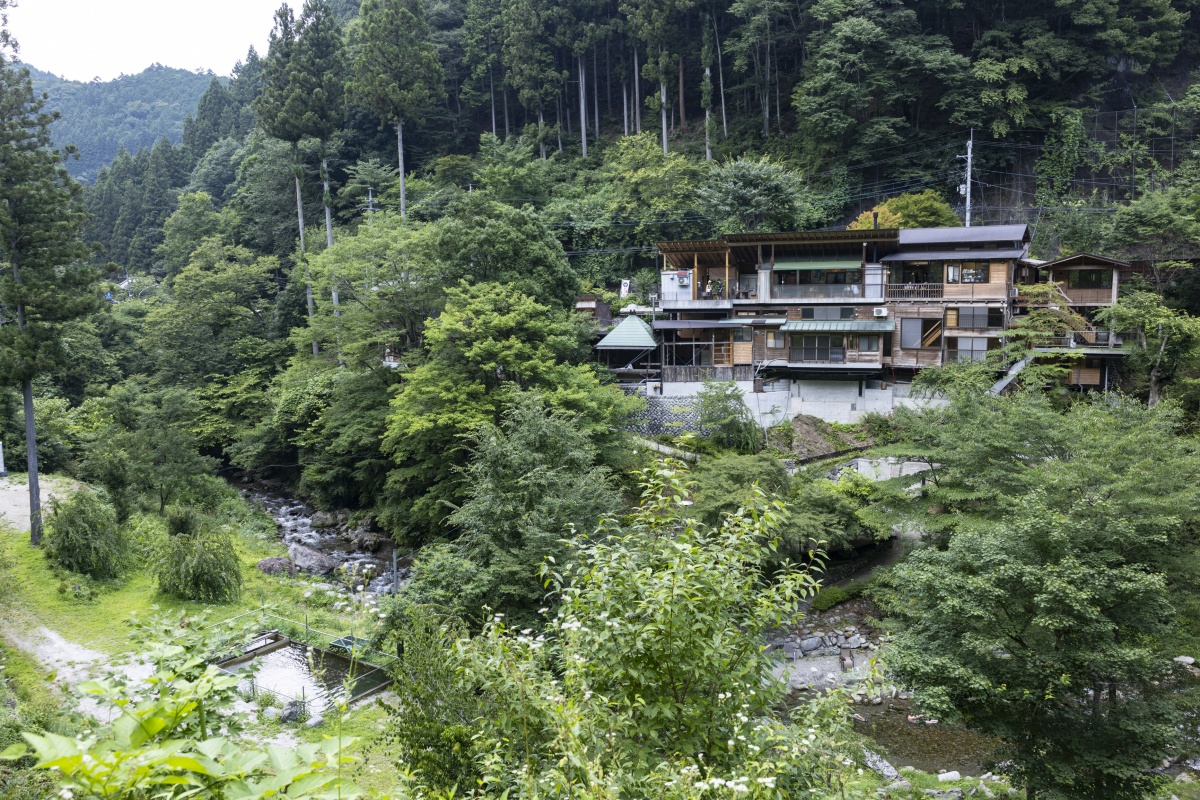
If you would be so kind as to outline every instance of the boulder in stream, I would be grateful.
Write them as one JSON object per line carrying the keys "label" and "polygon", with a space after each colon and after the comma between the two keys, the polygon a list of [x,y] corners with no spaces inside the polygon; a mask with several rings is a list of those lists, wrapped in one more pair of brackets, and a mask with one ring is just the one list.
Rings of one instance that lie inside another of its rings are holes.
{"label": "boulder in stream", "polygon": [[258,563],[257,568],[266,575],[277,575],[281,574],[294,575],[297,571],[297,565],[289,558],[281,557],[265,558]]}
{"label": "boulder in stream", "polygon": [[320,529],[337,527],[338,521],[335,515],[331,513],[323,511],[317,511],[310,517],[310,523],[313,528]]}
{"label": "boulder in stream", "polygon": [[313,548],[298,544],[292,544],[289,548],[289,554],[297,569],[319,575],[326,575],[332,572],[339,566],[339,562],[334,558]]}

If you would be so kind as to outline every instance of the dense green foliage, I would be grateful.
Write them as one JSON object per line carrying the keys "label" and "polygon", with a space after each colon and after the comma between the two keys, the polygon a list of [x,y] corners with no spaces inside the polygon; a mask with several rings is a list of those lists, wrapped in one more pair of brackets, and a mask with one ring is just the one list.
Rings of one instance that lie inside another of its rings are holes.
{"label": "dense green foliage", "polygon": [[[228,532],[193,519],[188,524],[168,526],[168,535],[157,556],[156,575],[159,591],[179,598],[205,603],[221,603],[234,601],[240,596],[242,584],[241,565]],[[187,515],[174,518],[178,523],[187,520]]]}
{"label": "dense green foliage", "polygon": [[1174,737],[1168,658],[1161,645],[1175,619],[1167,588],[1180,562],[1171,553],[1194,546],[1196,488],[1200,462],[1192,442],[1177,435],[1178,412],[1164,404],[1151,408],[1119,398],[1082,402],[1061,413],[1040,394],[1023,393],[1011,398],[958,398],[950,407],[908,419],[910,441],[930,464],[921,492],[901,491],[892,502],[925,521],[942,546],[921,549],[896,569],[887,597],[890,610],[904,623],[888,655],[892,670],[919,689],[922,700],[934,713],[960,716],[969,724],[1005,738],[1019,774],[1031,791],[1070,797],[1142,797],[1149,786],[1148,769],[1166,755]]}
{"label": "dense green foliage", "polygon": [[560,571],[552,564],[547,576],[560,604],[540,635],[518,630],[497,615],[473,640],[452,624],[440,626],[430,609],[397,604],[388,629],[423,650],[402,668],[404,692],[414,700],[395,707],[391,736],[405,762],[428,766],[413,777],[435,792],[480,782],[486,796],[577,796],[615,798],[636,787],[662,797],[695,797],[705,792],[756,797],[837,796],[841,785],[833,765],[848,756],[845,705],[836,695],[791,709],[790,725],[777,718],[778,683],[771,675],[772,659],[758,644],[758,637],[789,616],[815,586],[811,574],[791,566],[768,573],[779,508],[760,493],[712,529],[686,518],[687,474],[675,463],[662,463],[642,474],[642,502],[625,524],[610,519],[599,532],[576,546],[572,566]]}
{"label": "dense green foliage", "polygon": [[62,501],[52,501],[49,507],[46,555],[64,569],[99,580],[109,580],[119,577],[129,565],[130,547],[125,531],[118,523],[113,508],[94,492],[81,490]]}

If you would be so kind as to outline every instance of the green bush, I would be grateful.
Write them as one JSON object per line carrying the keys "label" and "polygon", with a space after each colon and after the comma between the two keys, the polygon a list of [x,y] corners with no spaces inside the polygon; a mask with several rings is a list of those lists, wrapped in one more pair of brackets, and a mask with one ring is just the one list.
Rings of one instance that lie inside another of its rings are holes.
{"label": "green bush", "polygon": [[812,602],[812,609],[819,611],[826,611],[839,604],[852,599],[851,593],[840,587],[836,586],[829,586],[821,589],[814,598]]}
{"label": "green bush", "polygon": [[47,520],[46,553],[53,561],[64,569],[100,580],[109,580],[119,577],[129,564],[130,549],[128,539],[123,529],[118,525],[114,509],[94,492],[81,489],[64,501],[52,500],[49,505],[50,513]]}
{"label": "green bush", "polygon": [[241,565],[229,535],[219,530],[207,529],[201,524],[196,531],[167,537],[156,570],[159,592],[197,602],[216,603],[235,601],[240,597],[242,585]]}

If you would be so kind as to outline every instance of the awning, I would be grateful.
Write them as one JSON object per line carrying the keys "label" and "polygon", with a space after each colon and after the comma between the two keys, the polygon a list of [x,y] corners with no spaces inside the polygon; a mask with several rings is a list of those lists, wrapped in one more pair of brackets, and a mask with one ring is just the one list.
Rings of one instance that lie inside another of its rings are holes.
{"label": "awning", "polygon": [[787,322],[787,318],[768,318],[759,317],[755,318],[732,318],[719,321],[724,325],[738,327],[751,326],[782,325]]}
{"label": "awning", "polygon": [[631,315],[626,317],[598,343],[595,345],[596,349],[621,349],[636,350],[652,349],[657,347],[657,343],[648,324],[636,316]]}
{"label": "awning", "polygon": [[657,320],[652,323],[655,330],[672,329],[706,329],[723,328],[728,327],[725,320]]}
{"label": "awning", "polygon": [[895,253],[881,257],[883,262],[938,261],[950,262],[967,260],[972,261],[1006,260],[1022,258],[1026,255],[1026,249],[990,249],[946,251],[918,251]]}
{"label": "awning", "polygon": [[850,332],[869,333],[889,333],[895,330],[895,321],[887,320],[796,320],[788,322],[781,327],[781,331],[790,332],[823,333],[846,333]]}
{"label": "awning", "polygon": [[861,269],[862,261],[860,257],[842,257],[777,259],[773,265],[762,265],[764,269],[772,269],[776,271],[793,270],[846,270]]}

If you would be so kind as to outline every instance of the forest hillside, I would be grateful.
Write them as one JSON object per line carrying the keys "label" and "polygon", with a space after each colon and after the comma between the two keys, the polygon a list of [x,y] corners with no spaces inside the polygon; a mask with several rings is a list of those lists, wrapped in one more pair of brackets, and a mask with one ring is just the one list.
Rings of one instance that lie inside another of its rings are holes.
{"label": "forest hillside", "polygon": [[163,137],[175,144],[180,144],[185,119],[195,111],[198,100],[214,79],[213,75],[166,67],[156,64],[134,75],[123,75],[111,81],[72,81],[29,67],[35,90],[49,95],[48,107],[63,115],[53,126],[54,141],[60,146],[73,145],[79,150],[79,159],[67,161],[68,169],[77,180],[93,181],[100,169],[111,163],[121,149],[133,153],[150,146]]}

